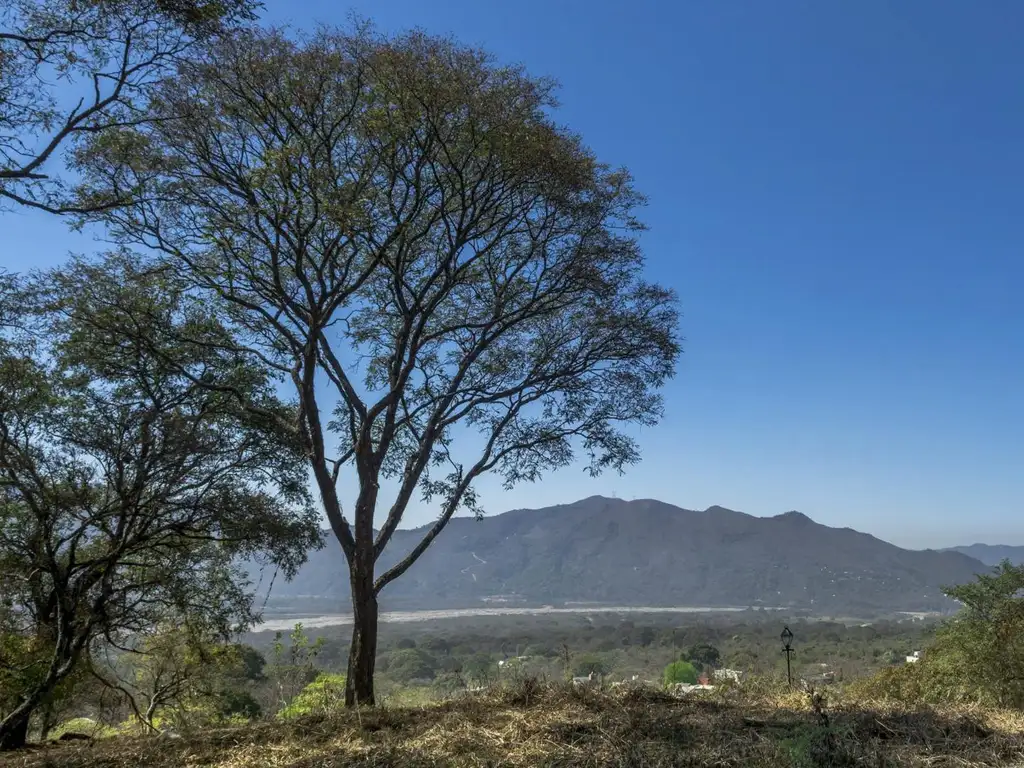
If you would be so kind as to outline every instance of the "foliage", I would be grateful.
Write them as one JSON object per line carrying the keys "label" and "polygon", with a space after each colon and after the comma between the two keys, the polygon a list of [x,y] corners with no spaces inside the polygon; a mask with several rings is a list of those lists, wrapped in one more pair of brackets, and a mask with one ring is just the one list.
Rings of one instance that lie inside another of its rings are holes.
{"label": "foliage", "polygon": [[148,634],[127,653],[118,655],[105,666],[93,670],[107,685],[122,694],[137,719],[151,730],[156,730],[159,722],[171,722],[179,726],[257,716],[262,708],[245,687],[263,667],[256,659],[263,659],[254,649],[236,644],[224,644],[187,626],[167,628]]}
{"label": "foliage", "polygon": [[64,733],[73,733],[82,734],[94,738],[108,738],[120,734],[119,730],[87,717],[75,717],[60,723],[49,733],[49,737],[54,740],[59,740]]}
{"label": "foliage", "polygon": [[143,119],[138,109],[151,83],[170,72],[197,40],[208,38],[227,27],[252,18],[253,3],[246,0],[7,0],[0,7],[0,199],[56,211],[77,210],[51,169],[52,162],[84,136]]}
{"label": "foliage", "polygon": [[[612,680],[629,680],[632,674],[639,674],[641,681],[660,680],[663,667],[693,645],[708,641],[730,654],[737,648],[750,648],[777,663],[777,620],[752,619],[732,615],[687,616],[681,627],[678,616],[651,615],[636,619],[636,624],[650,627],[656,638],[649,649],[634,646],[603,654],[592,651],[608,637],[620,637],[625,623],[615,616],[594,615],[592,624],[573,616],[495,617],[427,622],[422,625],[384,624],[381,659],[398,649],[401,639],[413,639],[418,649],[438,645],[449,648],[449,656],[436,658],[462,666],[465,683],[474,688],[479,683],[464,673],[468,661],[477,655],[482,667],[496,669],[493,659],[502,646],[557,648],[561,638],[582,650],[575,657],[591,652],[605,662]],[[788,623],[813,647],[830,634],[838,634],[841,648],[867,665],[877,658],[872,651],[887,647],[922,647],[920,622],[878,622],[874,634],[862,632],[862,628],[820,621]],[[764,677],[755,675],[726,690],[720,685],[712,695],[725,707],[749,704],[759,712],[749,716],[762,719],[764,710],[803,711],[807,695],[786,685],[785,676]],[[380,697],[389,710],[428,705],[432,700],[449,699],[462,689],[458,675],[438,672],[430,686],[413,686],[393,682],[385,671],[380,678]],[[528,680],[560,678],[559,658],[531,654],[515,681],[491,687],[501,691],[506,706],[542,706],[546,695],[535,687],[527,696]],[[290,644],[297,648],[296,658],[303,659],[302,647],[320,649],[314,660],[321,668],[338,638],[327,631],[325,640],[303,628],[298,641],[292,644],[287,633],[277,638],[278,656],[287,666]],[[240,689],[257,694],[265,712],[279,712],[276,700],[262,698],[273,685],[272,632],[254,639],[267,653],[266,680]],[[794,729],[778,742],[794,759],[818,749],[814,725]],[[614,695],[642,697],[649,707],[652,697],[663,696],[655,687],[630,686],[614,690]],[[209,709],[185,713],[192,723],[225,721]],[[810,666],[831,657],[827,645],[824,652],[806,659]],[[194,730],[187,736],[190,741],[204,738],[202,732]],[[121,720],[116,717],[102,719],[104,724],[117,724]],[[859,700],[843,695],[844,707]],[[475,698],[488,698],[491,692],[473,694]],[[676,648],[668,642],[673,636],[680,642]],[[587,707],[596,702],[587,697]],[[676,708],[684,706],[674,698]]]}
{"label": "foliage", "polygon": [[260,717],[262,713],[261,706],[254,696],[248,691],[228,688],[218,691],[215,695],[215,706],[217,715],[220,719],[233,721],[237,719],[248,720]]}
{"label": "foliage", "polygon": [[463,674],[467,680],[480,685],[484,685],[494,680],[497,675],[497,667],[495,661],[489,654],[482,652],[477,652],[468,658],[463,665]]}
{"label": "foliage", "polygon": [[[430,636],[419,643],[419,647],[433,654],[442,656],[447,655],[451,652],[451,643],[446,639],[442,637]],[[408,641],[415,643],[410,637]]]}
{"label": "foliage", "polygon": [[266,659],[262,654],[250,645],[242,644],[237,646],[242,676],[249,681],[259,681],[265,678],[264,671],[266,664]]}
{"label": "foliage", "polygon": [[714,669],[721,666],[721,652],[714,646],[707,643],[692,645],[683,656],[683,660],[689,661],[700,669]]}
{"label": "foliage", "polygon": [[466,680],[460,672],[450,671],[447,671],[437,674],[432,683],[432,688],[441,699],[466,689]]}
{"label": "foliage", "polygon": [[576,676],[587,676],[592,673],[596,676],[602,676],[608,674],[609,670],[606,661],[600,656],[596,654],[582,654],[573,659],[573,674]]}
{"label": "foliage", "polygon": [[1024,708],[1024,566],[1015,566],[1005,560],[993,573],[978,576],[975,582],[945,589],[946,594],[962,603],[962,610],[938,630],[934,642],[925,649],[919,662],[882,670],[874,678],[856,683],[852,688],[862,695],[908,703],[964,704]]}
{"label": "foliage", "polygon": [[[627,630],[638,634],[646,628],[653,640],[649,646],[618,644],[626,623],[614,614],[593,614],[590,621],[571,614],[509,617],[493,616],[382,625],[379,659],[383,661],[402,639],[415,641],[416,647],[431,654],[436,675],[442,670],[460,670],[468,686],[486,685],[499,679],[496,660],[516,648],[529,658],[523,662],[523,674],[559,680],[574,674],[574,661],[585,654],[599,657],[611,680],[629,680],[633,675],[660,682],[665,665],[686,656],[689,648],[707,642],[720,650],[727,666],[752,675],[785,674],[785,659],[778,649],[779,620],[773,615],[729,613],[687,616],[684,622],[674,615],[646,614]],[[794,673],[799,677],[822,674],[821,662],[848,681],[884,667],[886,654],[898,654],[901,661],[905,655],[930,643],[934,635],[935,621],[877,620],[869,628],[818,619],[805,621],[793,618],[788,623],[801,639],[800,656],[794,658]],[[322,645],[317,657],[317,667],[343,671],[347,639],[328,629],[321,629]],[[272,659],[272,633],[264,633],[253,640]],[[559,650],[563,643],[569,645],[567,662]],[[275,706],[271,701],[264,701],[265,710]],[[615,650],[601,650],[611,644]],[[827,639],[835,633],[839,640]]]}
{"label": "foliage", "polygon": [[[551,119],[552,85],[513,67],[498,66],[485,53],[419,32],[387,39],[362,26],[349,33],[324,31],[307,38],[254,29],[217,42],[159,87],[152,112],[181,115],[99,136],[79,157],[91,205],[118,198],[120,189],[138,190],[132,204],[103,211],[101,218],[121,244],[156,249],[231,326],[234,349],[276,372],[296,391],[298,409],[289,423],[302,443],[328,519],[349,564],[354,613],[347,700],[372,703],[378,593],[410,567],[460,509],[482,513],[474,488],[478,476],[495,471],[508,488],[583,459],[590,473],[620,469],[640,459],[627,425],[652,425],[662,413],[658,390],[673,371],[678,350],[675,296],[643,279],[637,210],[642,201],[626,171],[605,167],[574,135]],[[415,494],[437,505],[437,520],[407,555],[379,574],[376,565]],[[343,515],[339,488],[355,489]],[[392,500],[380,499],[387,478],[397,490]],[[320,411],[336,403],[330,422]]]}
{"label": "foliage", "polygon": [[428,681],[434,679],[436,662],[430,654],[420,649],[401,648],[383,655],[378,661],[378,669],[392,680],[401,683],[407,683],[417,680]]}
{"label": "foliage", "polygon": [[671,663],[665,667],[662,678],[665,685],[672,685],[680,683],[695,684],[698,678],[694,665],[686,661],[679,660]]}
{"label": "foliage", "polygon": [[[225,330],[212,314],[180,291],[167,275],[149,271],[141,261],[115,255],[101,264],[77,264],[85,284],[52,273],[22,287],[18,330],[9,331],[0,350],[0,592],[6,599],[4,636],[46,651],[31,661],[33,671],[16,692],[18,702],[0,721],[0,745],[21,741],[27,719],[76,670],[96,641],[122,646],[128,638],[170,623],[197,629],[202,635],[223,637],[254,620],[255,611],[239,559],[257,557],[291,575],[320,536],[299,453],[270,419],[284,410],[262,369],[223,352],[190,345],[187,351],[172,341],[179,332],[226,340]],[[159,327],[164,345],[140,345],[120,332],[132,326]],[[262,421],[250,408],[241,409],[232,389],[263,405]],[[208,375],[219,378],[227,390],[215,390],[196,383]]]}
{"label": "foliage", "polygon": [[899,653],[891,649],[888,649],[880,654],[879,658],[886,664],[892,666],[903,663],[903,658],[900,657]]}
{"label": "foliage", "polygon": [[282,633],[276,632],[272,645],[272,662],[265,667],[265,674],[276,690],[276,709],[281,710],[288,706],[303,689],[317,678],[318,674],[315,663],[325,644],[325,640],[322,636],[311,642],[301,623],[297,623],[288,637],[288,644],[285,644]]}
{"label": "foliage", "polygon": [[852,766],[862,765],[857,755],[863,750],[857,743],[849,738],[849,734],[827,726],[809,724],[795,730],[786,738],[782,740],[781,744],[789,754],[789,765],[793,768],[837,768],[841,766]]}
{"label": "foliage", "polygon": [[905,664],[903,665],[886,667],[869,676],[852,681],[847,687],[850,696],[854,698],[884,702],[893,702],[909,704],[915,702],[923,702],[922,677],[921,669],[917,665]]}
{"label": "foliage", "polygon": [[292,718],[310,714],[323,714],[344,706],[345,675],[323,673],[305,687],[298,696],[279,712],[279,718]]}
{"label": "foliage", "polygon": [[[0,721],[18,707],[25,692],[39,687],[45,680],[47,668],[55,650],[53,641],[44,633],[27,635],[19,631],[8,622],[5,629],[0,626]],[[83,690],[89,687],[88,673],[84,666],[79,666],[49,690],[40,700],[38,708],[39,730],[44,738],[67,710],[74,707]]]}

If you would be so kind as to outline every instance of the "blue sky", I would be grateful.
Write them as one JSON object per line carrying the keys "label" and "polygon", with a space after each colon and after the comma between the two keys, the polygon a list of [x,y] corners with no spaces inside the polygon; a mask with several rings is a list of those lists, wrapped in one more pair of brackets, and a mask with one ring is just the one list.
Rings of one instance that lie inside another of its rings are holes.
{"label": "blue sky", "polygon": [[[681,297],[685,348],[678,375],[666,390],[667,413],[662,425],[639,434],[645,461],[624,475],[592,479],[572,469],[507,494],[494,482],[480,486],[489,512],[566,502],[597,493],[628,498],[652,497],[695,509],[718,504],[764,516],[797,508],[823,524],[857,528],[909,547],[978,542],[1024,544],[1024,198],[1024,55],[1019,44],[1024,8],[1019,2],[861,1],[689,2],[526,0],[516,3],[396,0],[351,3],[267,0],[266,20],[305,29],[317,22],[343,23],[350,10],[373,19],[386,32],[415,26],[459,38],[561,82],[559,120],[581,133],[603,161],[629,166],[650,201],[644,217],[652,230],[642,237],[651,277],[676,289]],[[89,239],[64,234],[61,223],[37,214],[5,214],[0,266],[57,263],[69,249],[89,250]],[[431,508],[411,509],[408,525],[430,521]]]}

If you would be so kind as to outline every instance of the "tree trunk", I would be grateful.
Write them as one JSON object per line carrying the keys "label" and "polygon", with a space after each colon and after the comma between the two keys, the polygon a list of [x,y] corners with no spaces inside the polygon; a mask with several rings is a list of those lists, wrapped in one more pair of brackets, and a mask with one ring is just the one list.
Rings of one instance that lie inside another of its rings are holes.
{"label": "tree trunk", "polygon": [[345,706],[371,706],[375,704],[374,689],[374,677],[378,623],[378,609],[377,598],[373,588],[373,579],[372,568],[368,568],[369,573],[357,573],[355,568],[350,575],[351,584],[353,615],[353,630],[349,656],[345,693]]}
{"label": "tree trunk", "polygon": [[54,726],[56,719],[56,707],[51,697],[41,708],[41,717],[39,737],[39,742],[45,742]]}
{"label": "tree trunk", "polygon": [[32,715],[48,697],[52,695],[57,685],[71,673],[78,661],[84,645],[89,635],[84,633],[70,641],[67,640],[67,630],[56,632],[56,649],[47,674],[32,693],[27,696],[10,712],[0,722],[0,751],[16,749],[26,746],[29,723]]}
{"label": "tree trunk", "polygon": [[151,699],[144,716],[143,717],[143,723],[145,727],[154,732],[158,730],[153,723],[153,720],[158,702],[157,698],[154,695]]}
{"label": "tree trunk", "polygon": [[5,717],[0,723],[0,751],[15,750],[26,746],[30,720],[35,704],[30,700],[26,700]]}

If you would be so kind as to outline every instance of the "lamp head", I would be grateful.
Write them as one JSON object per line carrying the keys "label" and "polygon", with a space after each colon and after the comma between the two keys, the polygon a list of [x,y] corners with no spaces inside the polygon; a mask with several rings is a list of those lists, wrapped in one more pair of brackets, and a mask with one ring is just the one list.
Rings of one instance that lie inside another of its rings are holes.
{"label": "lamp head", "polygon": [[790,629],[786,626],[781,634],[781,638],[785,649],[790,649],[792,644],[793,634]]}

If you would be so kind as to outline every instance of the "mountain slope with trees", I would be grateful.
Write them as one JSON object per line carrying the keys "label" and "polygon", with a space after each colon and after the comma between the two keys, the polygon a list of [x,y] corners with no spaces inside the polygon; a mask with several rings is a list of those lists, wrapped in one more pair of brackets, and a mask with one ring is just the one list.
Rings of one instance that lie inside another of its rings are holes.
{"label": "mountain slope with trees", "polygon": [[[765,519],[718,507],[695,512],[652,500],[628,501],[594,496],[571,504],[536,510],[517,510],[479,520],[458,518],[401,580],[382,594],[383,609],[466,607],[513,602],[536,604],[591,601],[609,604],[661,606],[793,606],[827,614],[898,610],[947,610],[954,606],[940,591],[942,585],[965,583],[988,568],[982,563],[958,552],[908,551],[861,532],[824,526],[795,511]],[[331,546],[312,554],[293,582],[274,586],[273,596],[333,596],[343,608],[347,575],[339,552]],[[396,531],[390,556],[397,557],[422,537],[422,529]]]}

